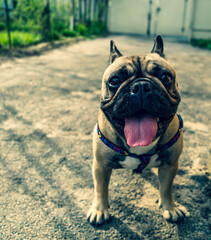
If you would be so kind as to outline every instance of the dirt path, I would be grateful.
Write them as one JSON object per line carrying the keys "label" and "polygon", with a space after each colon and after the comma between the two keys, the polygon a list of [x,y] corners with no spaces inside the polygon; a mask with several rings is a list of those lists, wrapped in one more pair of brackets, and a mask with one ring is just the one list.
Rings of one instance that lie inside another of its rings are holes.
{"label": "dirt path", "polygon": [[167,41],[165,47],[167,57],[176,68],[183,99],[179,111],[182,115],[185,123],[185,146],[180,163],[180,169],[176,178],[174,188],[174,195],[177,201],[186,206],[192,215],[181,224],[172,224],[165,222],[160,211],[156,205],[158,194],[157,169],[145,171],[142,175],[133,175],[127,170],[115,170],[112,176],[110,188],[111,210],[113,221],[108,225],[95,229],[86,222],[86,213],[92,201],[93,193],[93,186],[91,174],[92,154],[91,134],[97,115],[102,74],[107,64],[109,49],[109,40],[114,39],[122,53],[131,54],[145,53],[151,50],[153,41],[144,39],[120,36],[112,36],[107,38],[86,41],[70,46],[66,46],[52,51],[40,56],[9,60],[0,64],[0,183],[0,239],[113,239],[121,240],[142,239],[209,239],[211,225],[210,204],[211,189],[208,177],[207,163],[211,149],[209,132],[211,101],[210,97],[211,87],[211,52],[194,48],[186,44],[181,44]]}

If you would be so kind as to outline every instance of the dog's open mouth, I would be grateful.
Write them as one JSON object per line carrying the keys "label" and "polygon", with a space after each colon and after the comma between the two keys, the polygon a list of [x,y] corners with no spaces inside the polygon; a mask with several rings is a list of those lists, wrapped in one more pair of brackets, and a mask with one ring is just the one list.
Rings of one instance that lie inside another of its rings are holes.
{"label": "dog's open mouth", "polygon": [[118,125],[124,128],[124,132],[127,142],[127,143],[130,147],[145,146],[149,145],[155,138],[157,133],[158,127],[158,118],[156,118],[150,114],[145,111],[141,111],[130,117],[126,117],[125,119],[117,118],[114,119],[114,122]]}
{"label": "dog's open mouth", "polygon": [[127,142],[127,143],[130,147],[145,146],[149,145],[153,141],[156,136],[158,128],[158,126],[156,118],[150,114],[144,111],[143,111],[132,117],[126,118],[125,119],[124,132]]}
{"label": "dog's open mouth", "polygon": [[124,131],[124,134],[127,141],[127,144],[131,147],[143,146],[147,146],[153,142],[167,127],[172,119],[173,119],[175,113],[169,114],[169,116],[163,117],[156,117],[144,110],[142,110],[138,112],[129,117],[121,118],[116,118],[116,117],[112,119],[114,123],[116,126]]}

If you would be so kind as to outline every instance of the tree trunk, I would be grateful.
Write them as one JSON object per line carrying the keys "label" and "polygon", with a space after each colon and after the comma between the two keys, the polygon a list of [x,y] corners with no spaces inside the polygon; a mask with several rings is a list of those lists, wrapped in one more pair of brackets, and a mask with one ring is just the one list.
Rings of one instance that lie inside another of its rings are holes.
{"label": "tree trunk", "polygon": [[52,40],[51,28],[50,11],[50,0],[47,0],[46,3],[46,4],[43,10],[42,15],[42,38],[44,41],[48,41]]}
{"label": "tree trunk", "polygon": [[82,22],[83,18],[82,20],[82,0],[79,0],[79,22]]}
{"label": "tree trunk", "polygon": [[8,34],[8,38],[9,48],[13,47],[12,46],[11,40],[10,27],[10,18],[9,14],[8,1],[6,0],[4,0],[5,9],[6,19],[7,30]]}
{"label": "tree trunk", "polygon": [[87,0],[84,0],[84,21],[86,25],[87,23]]}
{"label": "tree trunk", "polygon": [[93,12],[94,21],[98,20],[97,19],[98,13],[97,9],[98,11],[98,0],[94,0],[94,14]]}
{"label": "tree trunk", "polygon": [[108,6],[109,0],[105,0],[105,4],[104,17],[105,24],[107,27],[108,17]]}
{"label": "tree trunk", "polygon": [[88,15],[87,20],[87,26],[90,26],[91,20],[91,8],[92,0],[88,0],[88,8],[87,6],[88,10],[87,9],[88,14],[86,15]]}
{"label": "tree trunk", "polygon": [[70,20],[70,30],[73,31],[75,30],[75,0],[71,0],[71,5]]}

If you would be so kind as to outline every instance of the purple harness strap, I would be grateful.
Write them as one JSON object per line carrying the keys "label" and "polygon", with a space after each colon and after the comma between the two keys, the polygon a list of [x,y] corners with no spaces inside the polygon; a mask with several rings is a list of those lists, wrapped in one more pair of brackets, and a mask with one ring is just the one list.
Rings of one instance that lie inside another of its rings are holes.
{"label": "purple harness strap", "polygon": [[117,146],[107,139],[105,137],[100,130],[98,124],[97,125],[97,132],[99,137],[104,144],[113,150],[125,156],[128,156],[139,159],[140,161],[140,163],[137,169],[133,170],[133,172],[140,173],[141,173],[144,168],[149,164],[151,156],[167,149],[171,147],[172,145],[176,143],[180,136],[182,128],[183,128],[183,122],[182,118],[178,113],[179,123],[179,128],[177,132],[173,138],[167,143],[163,146],[159,148],[156,149],[155,153],[151,154],[138,155],[136,154],[131,153]]}

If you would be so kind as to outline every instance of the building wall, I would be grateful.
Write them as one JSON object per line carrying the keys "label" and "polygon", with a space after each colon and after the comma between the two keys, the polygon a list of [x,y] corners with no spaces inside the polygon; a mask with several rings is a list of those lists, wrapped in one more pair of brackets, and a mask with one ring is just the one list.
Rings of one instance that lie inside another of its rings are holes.
{"label": "building wall", "polygon": [[110,32],[121,33],[127,33],[144,34],[146,33],[147,23],[147,16],[146,18],[147,9],[148,5],[147,0],[110,0],[109,7],[108,27]]}
{"label": "building wall", "polygon": [[192,13],[190,21],[190,27],[189,38],[211,38],[211,0],[192,0]]}
{"label": "building wall", "polygon": [[125,33],[146,35],[148,27],[148,14],[151,13],[150,30],[150,34],[155,34],[159,33],[164,35],[175,36],[183,36],[189,38],[211,38],[211,0],[110,0],[109,7],[108,28],[111,33]]}
{"label": "building wall", "polygon": [[[187,34],[187,18],[189,3],[191,1],[179,0],[159,0],[160,4],[159,4],[161,11],[160,9],[159,15],[158,13],[156,18],[156,5],[154,10],[153,11],[152,25],[152,29],[154,34],[158,33],[162,34],[166,34],[176,36],[182,36],[186,34]],[[155,23],[157,26],[157,28],[154,27]],[[157,20],[157,25],[156,23]]]}

